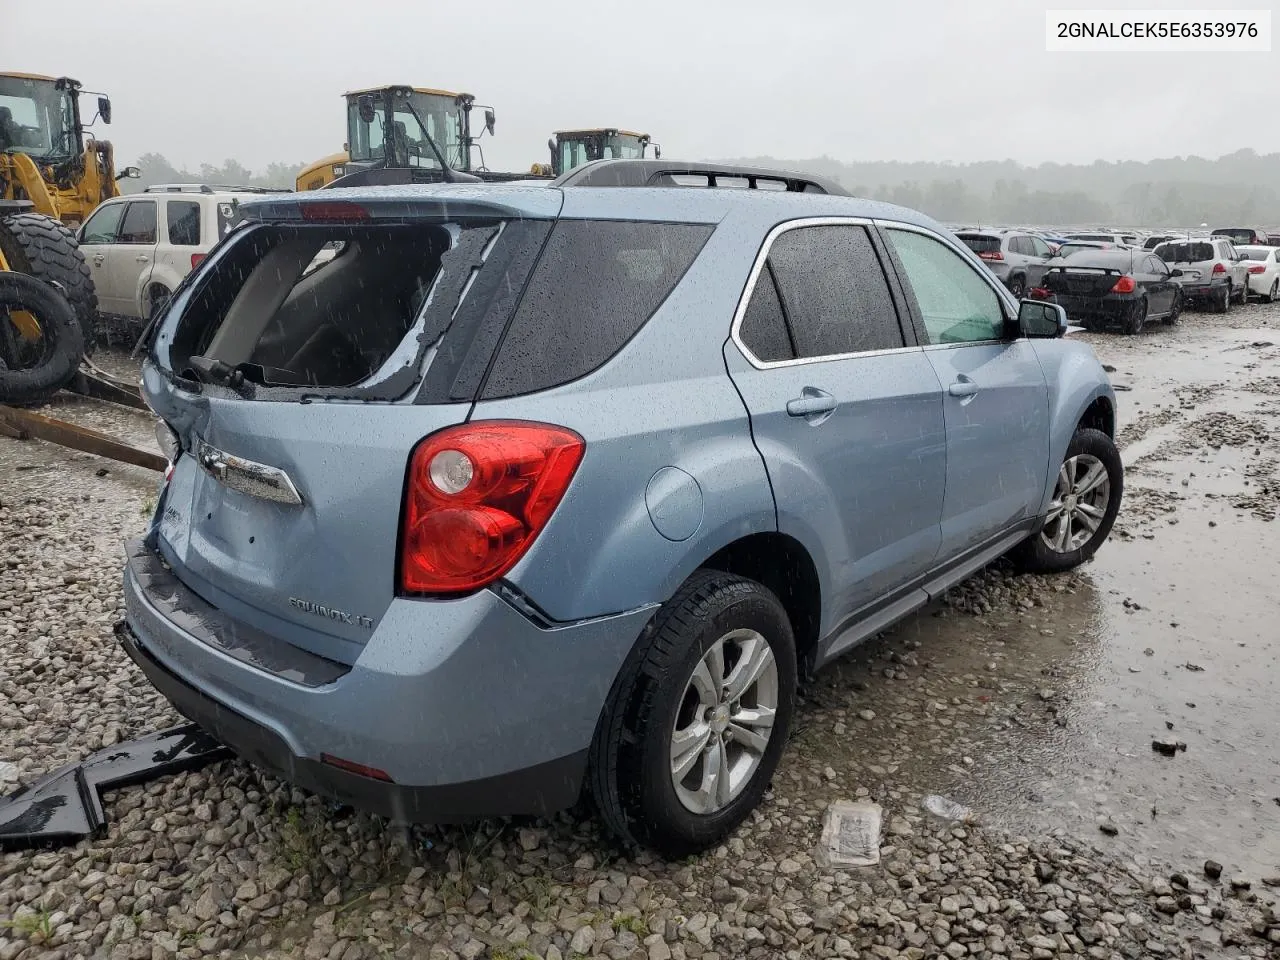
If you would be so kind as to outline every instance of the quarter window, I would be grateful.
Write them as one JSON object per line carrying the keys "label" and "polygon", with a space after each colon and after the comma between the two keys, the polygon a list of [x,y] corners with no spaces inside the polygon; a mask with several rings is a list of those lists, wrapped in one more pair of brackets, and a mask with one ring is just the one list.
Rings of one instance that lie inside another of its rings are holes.
{"label": "quarter window", "polygon": [[903,267],[910,292],[914,295],[930,344],[977,342],[1004,338],[1005,315],[999,298],[990,285],[961,257],[940,241],[913,231],[889,229],[887,233]]}
{"label": "quarter window", "polygon": [[82,228],[79,243],[83,245],[108,244],[115,242],[118,227],[125,207],[124,203],[102,205],[86,222]]}
{"label": "quarter window", "polygon": [[123,244],[156,244],[156,206],[154,201],[133,201],[128,204],[120,229],[117,242]]}
{"label": "quarter window", "polygon": [[772,362],[793,359],[796,355],[790,336],[770,267],[766,264],[759,274],[740,328],[739,335],[744,345],[761,361]]}
{"label": "quarter window", "polygon": [[798,357],[824,357],[903,347],[904,339],[880,261],[865,227],[850,224],[801,227],[784,232],[770,247],[769,260]]}
{"label": "quarter window", "polygon": [[166,217],[169,244],[183,246],[199,246],[201,237],[201,214],[199,201],[171,200],[166,203]]}

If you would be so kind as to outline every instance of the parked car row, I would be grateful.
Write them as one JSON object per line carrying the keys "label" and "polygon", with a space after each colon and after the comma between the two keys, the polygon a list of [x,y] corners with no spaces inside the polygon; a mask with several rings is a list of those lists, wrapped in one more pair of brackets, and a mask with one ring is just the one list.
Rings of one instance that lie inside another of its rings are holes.
{"label": "parked car row", "polygon": [[1195,306],[1226,313],[1233,303],[1244,304],[1251,294],[1270,302],[1280,297],[1280,242],[1258,228],[1224,227],[1202,237],[1164,233],[1141,234],[1101,230],[1058,234],[1013,228],[961,228],[954,233],[1015,296],[1045,299],[1062,305],[1073,321],[1088,328],[1117,327],[1128,333],[1138,333],[1148,321],[1175,322],[1184,307]]}

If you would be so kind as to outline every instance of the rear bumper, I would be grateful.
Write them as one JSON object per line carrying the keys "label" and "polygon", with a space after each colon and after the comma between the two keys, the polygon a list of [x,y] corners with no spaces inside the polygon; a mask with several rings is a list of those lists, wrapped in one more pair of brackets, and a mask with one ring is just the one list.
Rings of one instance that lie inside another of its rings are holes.
{"label": "rear bumper", "polygon": [[1228,284],[1224,282],[1194,282],[1183,284],[1181,288],[1186,301],[1213,299],[1222,295],[1222,291],[1228,288]]}
{"label": "rear bumper", "polygon": [[1083,297],[1059,294],[1054,294],[1054,302],[1062,306],[1071,320],[1085,320],[1109,323],[1121,323],[1136,301],[1136,297],[1115,295],[1106,295],[1102,297]]}
{"label": "rear bumper", "polygon": [[[256,660],[244,657],[243,644],[213,642],[194,628],[202,623],[221,635],[232,629],[205,615],[191,620],[173,614],[175,595],[184,609],[190,600],[178,578],[158,588],[147,568],[155,554],[131,544],[125,576],[126,620],[117,631],[121,644],[157,688],[185,715],[246,759],[316,793],[403,821],[446,822],[488,815],[546,813],[572,805],[578,795],[596,722],[618,670],[651,613],[650,609],[553,628],[539,627],[489,591],[452,601],[394,600],[354,665],[340,675],[314,686],[315,674],[299,677],[295,664],[281,673],[282,653],[262,653],[271,638],[258,638]],[[392,782],[367,777],[321,762],[322,753],[386,772]]]}

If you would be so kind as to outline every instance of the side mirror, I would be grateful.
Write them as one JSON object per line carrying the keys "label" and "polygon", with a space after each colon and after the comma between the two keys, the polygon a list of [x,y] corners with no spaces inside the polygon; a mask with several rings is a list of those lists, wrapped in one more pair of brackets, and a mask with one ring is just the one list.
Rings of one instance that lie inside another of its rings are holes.
{"label": "side mirror", "polygon": [[490,135],[494,135],[495,119],[495,112],[491,109],[485,109],[485,129]]}
{"label": "side mirror", "polygon": [[104,124],[111,124],[112,110],[111,103],[108,97],[100,95],[97,99],[97,106],[98,112]]}
{"label": "side mirror", "polygon": [[661,148],[660,144],[654,144],[654,153],[655,159],[661,159]]}
{"label": "side mirror", "polygon": [[1056,338],[1064,336],[1068,327],[1068,318],[1065,310],[1061,305],[1025,299],[1020,302],[1018,324],[1021,334],[1029,338]]}
{"label": "side mirror", "polygon": [[374,102],[372,96],[365,94],[359,96],[357,102],[357,107],[358,115],[361,121],[366,124],[370,124],[374,121],[376,114]]}
{"label": "side mirror", "polygon": [[136,166],[127,166],[117,174],[116,179],[118,181],[122,179],[137,179],[141,177],[142,173],[141,169]]}

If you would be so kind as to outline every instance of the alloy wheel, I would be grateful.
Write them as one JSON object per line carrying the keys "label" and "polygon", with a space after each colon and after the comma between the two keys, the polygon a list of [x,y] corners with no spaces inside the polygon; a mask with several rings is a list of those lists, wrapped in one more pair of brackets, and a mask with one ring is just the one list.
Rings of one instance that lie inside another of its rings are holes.
{"label": "alloy wheel", "polygon": [[688,681],[678,709],[670,744],[670,769],[673,786],[680,803],[691,812],[704,815],[715,813],[730,804],[743,790],[760,765],[771,738],[779,697],[778,669],[771,646],[758,631],[738,628],[718,638],[701,658]]}
{"label": "alloy wheel", "polygon": [[1106,514],[1110,499],[1111,485],[1105,465],[1097,458],[1089,454],[1080,454],[1066,460],[1060,469],[1044,527],[1040,535],[1045,544],[1056,553],[1068,553],[1084,546],[1096,532]]}

